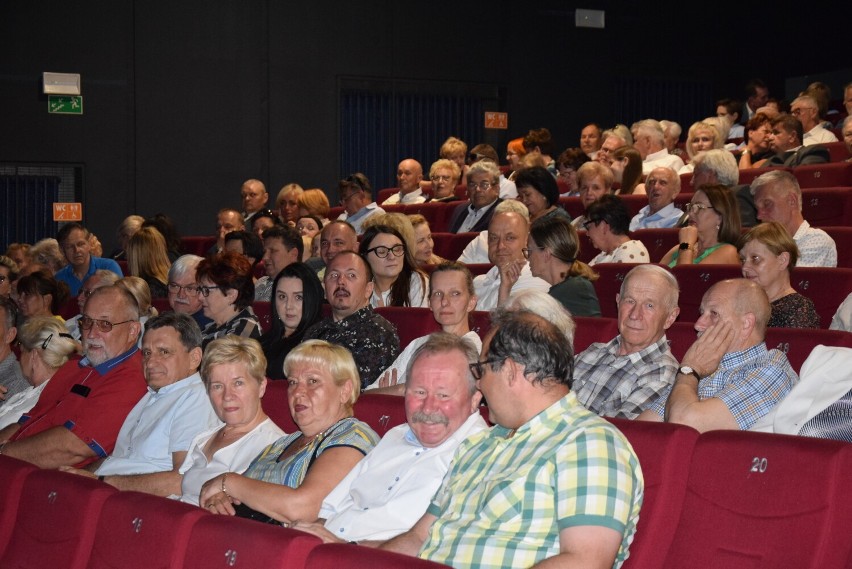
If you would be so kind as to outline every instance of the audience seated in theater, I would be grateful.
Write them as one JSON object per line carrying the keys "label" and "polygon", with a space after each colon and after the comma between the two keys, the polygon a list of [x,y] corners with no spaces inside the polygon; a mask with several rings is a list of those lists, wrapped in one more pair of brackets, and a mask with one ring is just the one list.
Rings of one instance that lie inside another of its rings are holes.
{"label": "audience seated in theater", "polygon": [[110,253],[110,258],[114,260],[122,260],[126,259],[126,254],[127,244],[129,240],[142,226],[145,219],[138,215],[130,215],[123,220],[119,226],[117,232],[117,236],[119,243],[119,247]]}
{"label": "audience seated in theater", "polygon": [[626,128],[622,131],[616,133],[614,129],[606,130],[602,133],[602,142],[601,147],[598,151],[595,160],[600,163],[608,167],[611,166],[612,160],[611,154],[618,148],[627,145],[633,146],[627,141],[626,136],[630,136],[629,132]]}
{"label": "audience seated in theater", "polygon": [[330,210],[330,203],[324,191],[318,188],[314,188],[303,191],[297,198],[297,211],[295,215],[297,219],[304,216],[309,215],[315,216],[322,222],[322,226],[328,225],[329,221],[328,217]]}
{"label": "audience seated in theater", "polygon": [[0,298],[10,298],[11,294],[12,294],[13,284],[18,278],[19,274],[19,269],[17,263],[12,259],[5,255],[0,255]]}
{"label": "audience seated in theater", "polygon": [[499,186],[500,172],[495,162],[483,160],[473,164],[468,170],[467,179],[467,190],[469,201],[456,207],[450,219],[448,227],[450,233],[478,232],[487,228],[494,211],[494,206],[502,201],[499,195]]}
{"label": "audience seated in theater", "polygon": [[426,202],[436,202],[436,203],[457,201],[458,199],[455,194],[455,188],[460,182],[461,170],[455,162],[447,159],[439,159],[432,164],[429,173],[432,191]]}
{"label": "audience seated in theater", "polygon": [[633,145],[640,154],[643,160],[643,174],[647,174],[656,167],[668,167],[677,172],[684,166],[683,161],[677,156],[669,154],[666,147],[662,128],[657,120],[646,119],[633,124],[631,131],[634,140]]}
{"label": "audience seated in theater", "polygon": [[385,200],[381,205],[406,204],[414,204],[426,202],[426,198],[423,194],[420,184],[423,178],[422,166],[416,160],[408,158],[399,163],[396,174],[399,191]]}
{"label": "audience seated in theater", "polygon": [[656,402],[660,395],[670,387],[674,381],[678,364],[669,347],[665,332],[674,322],[680,311],[678,307],[679,287],[676,279],[670,272],[656,265],[645,264],[635,267],[626,275],[616,299],[618,306],[618,336],[608,342],[594,343],[575,357],[575,383],[573,389],[580,403],[591,411],[603,416],[633,419]]}
{"label": "audience seated in theater", "polygon": [[795,291],[790,284],[791,275],[798,259],[798,248],[784,226],[776,222],[765,222],[753,228],[739,239],[738,245],[743,277],[757,283],[765,290],[771,306],[771,315],[767,326],[789,328],[820,328],[820,319],[811,300]]}
{"label": "audience seated in theater", "polygon": [[600,162],[588,162],[580,167],[577,173],[579,188],[579,197],[586,213],[572,220],[572,224],[578,230],[582,229],[587,219],[587,213],[590,206],[596,201],[603,196],[611,193],[614,181],[614,177],[611,168]]}
{"label": "audience seated in theater", "polygon": [[354,356],[361,382],[361,390],[374,381],[395,359],[400,352],[399,338],[392,324],[372,310],[369,302],[373,292],[373,276],[368,262],[353,251],[340,251],[328,262],[323,282],[326,298],[331,307],[331,316],[318,322],[305,333],[304,339],[320,339],[345,347]]}
{"label": "audience seated in theater", "polygon": [[348,222],[355,230],[358,235],[363,234],[363,224],[369,217],[386,212],[372,200],[372,186],[368,178],[363,173],[355,173],[345,178],[339,182],[338,187],[340,202],[344,210],[337,219]]}
{"label": "audience seated in theater", "polygon": [[224,251],[225,241],[225,236],[234,231],[244,231],[246,226],[241,213],[235,209],[227,208],[223,208],[217,213],[216,234],[216,244],[208,250],[208,254],[220,253]]}
{"label": "audience seated in theater", "polygon": [[767,350],[764,340],[766,328],[770,315],[770,306],[764,290],[756,283],[742,278],[717,282],[704,294],[700,309],[701,315],[694,326],[699,336],[683,357],[674,385],[649,409],[641,414],[639,419],[685,424],[702,432],[719,429],[748,429],[782,400],[799,379],[784,354],[777,349]]}
{"label": "audience seated in theater", "polygon": [[[30,247],[27,257],[28,262],[21,266],[19,264],[19,277],[41,270],[48,270],[51,274],[55,275],[68,266],[65,256],[57,240],[52,238],[47,238],[39,241]],[[120,272],[116,273],[121,276]]]}
{"label": "audience seated in theater", "polygon": [[53,377],[39,398],[39,402],[15,424],[9,425],[0,432],[0,453],[32,463],[43,468],[57,468],[64,465],[84,466],[111,453],[119,430],[127,414],[144,394],[146,386],[142,371],[142,359],[136,344],[141,331],[136,301],[126,290],[112,286],[97,289],[87,300],[80,323],[83,333],[83,350],[86,355],[82,360],[68,361]]}
{"label": "audience seated in theater", "polygon": [[613,173],[614,181],[618,183],[621,187],[615,193],[619,195],[640,194],[645,192],[644,185],[640,184],[643,178],[642,169],[642,161],[641,156],[635,148],[627,146],[623,146],[615,150],[612,154],[612,163],[610,167]]}
{"label": "audience seated in theater", "polygon": [[741,151],[738,165],[740,169],[749,169],[753,167],[774,154],[770,147],[772,131],[772,119],[767,115],[763,113],[756,113],[748,122],[745,126],[744,133],[746,144]]}
{"label": "audience seated in theater", "polygon": [[251,223],[251,233],[258,237],[258,239],[262,239],[263,232],[273,227],[278,224],[278,217],[270,209],[265,209],[256,213],[253,217]]}
{"label": "audience seated in theater", "polygon": [[369,263],[373,277],[373,289],[370,301],[371,307],[392,306],[401,306],[422,307],[427,305],[428,276],[419,269],[400,232],[389,225],[372,225],[366,230],[360,243],[359,254]]}
{"label": "audience seated in theater", "polygon": [[455,137],[451,136],[443,143],[439,150],[439,158],[453,161],[458,166],[460,173],[460,177],[466,177],[467,171],[466,161],[468,153],[468,147],[465,142]]}
{"label": "audience seated in theater", "polygon": [[546,128],[530,129],[523,139],[523,145],[527,154],[538,154],[544,159],[546,169],[556,178],[557,172],[555,162],[552,156],[553,152],[553,145],[551,132]]}
{"label": "audience seated in theater", "polygon": [[272,282],[272,321],[269,331],[263,334],[260,339],[267,365],[265,373],[269,379],[278,380],[285,379],[283,372],[283,362],[291,350],[301,342],[307,329],[321,319],[321,307],[324,299],[322,285],[314,272],[302,263],[292,263],[280,271]]}
{"label": "audience seated in theater", "polygon": [[414,259],[418,268],[422,268],[429,265],[437,265],[447,260],[437,255],[433,252],[434,246],[431,229],[428,222],[424,216],[420,214],[413,214],[407,216],[413,227],[415,235],[415,244]]}
{"label": "audience seated in theater", "polygon": [[113,452],[107,457],[90,464],[84,470],[64,466],[60,470],[99,479],[119,489],[144,492],[165,497],[180,491],[181,479],[179,471],[192,441],[198,433],[220,425],[208,398],[198,370],[202,358],[200,329],[190,315],[170,312],[153,318],[146,324],[142,345],[143,373],[148,386],[147,392],[129,413],[122,426]]}
{"label": "audience seated in theater", "polygon": [[507,144],[507,152],[506,159],[511,172],[508,179],[513,181],[520,164],[520,160],[526,155],[526,151],[523,146],[523,137],[519,137],[511,140]]}
{"label": "audience seated in theater", "polygon": [[[16,369],[18,362],[5,341],[14,329],[9,322],[14,320],[14,307],[7,299],[0,299],[0,329],[4,334],[4,342],[0,349],[0,396],[5,398],[0,407],[0,429],[16,423],[35,406],[42,392],[58,369],[63,366],[74,353],[79,350],[79,345],[63,328],[61,323],[54,318],[48,317],[39,317],[31,319],[18,329],[15,339],[19,342],[21,365]],[[4,356],[3,352],[10,352]]]}
{"label": "audience seated in theater", "polygon": [[163,213],[158,213],[144,220],[141,228],[152,228],[157,230],[164,239],[169,265],[183,254],[181,239],[174,222],[171,217]]}
{"label": "audience seated in theater", "polygon": [[257,212],[266,208],[269,197],[265,185],[260,180],[254,179],[248,179],[242,184],[240,192],[243,208],[242,215],[245,223],[251,223],[253,217]]}
{"label": "audience seated in theater", "polygon": [[575,316],[600,317],[601,313],[597,295],[592,282],[598,279],[598,274],[587,265],[577,259],[580,248],[579,239],[576,231],[572,225],[563,219],[554,217],[540,220],[532,223],[526,247],[523,252],[529,263],[531,274],[544,280],[550,285],[549,294],[556,299]]}
{"label": "audience seated in theater", "polygon": [[110,270],[116,273],[119,277],[124,275],[115,260],[92,256],[90,249],[89,231],[77,222],[71,222],[64,225],[57,234],[57,241],[63,252],[68,264],[55,272],[56,279],[66,284],[72,296],[76,296],[84,280],[97,270],[102,269]]}
{"label": "audience seated in theater", "polygon": [[165,240],[158,230],[152,227],[143,227],[132,236],[127,245],[127,258],[130,275],[142,278],[148,285],[151,292],[152,298],[168,298],[168,274],[171,264],[169,259]]}
{"label": "audience seated in theater", "polygon": [[479,352],[466,340],[455,335],[439,332],[426,337],[416,350],[409,365],[410,379],[405,386],[405,407],[407,423],[391,429],[382,439],[331,492],[323,501],[317,522],[295,524],[296,528],[316,535],[327,543],[370,540],[386,540],[409,530],[427,508],[430,500],[439,487],[460,444],[469,437],[488,428],[478,409],[481,397],[468,365],[478,360]]}
{"label": "audience seated in theater", "polygon": [[794,116],[783,113],[772,121],[772,135],[770,141],[770,148],[775,154],[767,159],[763,164],[755,163],[753,167],[771,167],[775,166],[794,167],[802,165],[826,163],[830,160],[828,149],[821,145],[803,146],[803,137],[804,133],[802,123]]}
{"label": "audience seated in theater", "polygon": [[582,165],[590,160],[588,156],[579,148],[568,148],[560,154],[556,161],[557,171],[558,171],[557,180],[563,182],[568,188],[567,192],[560,194],[563,197],[579,196],[579,186],[577,176],[577,171]]}
{"label": "audience seated in theater", "polygon": [[664,255],[660,262],[671,267],[688,264],[739,264],[739,258],[735,244],[739,239],[741,233],[740,216],[736,200],[732,193],[723,185],[702,185],[694,192],[691,202],[687,204],[688,224],[680,229],[678,233],[679,245],[675,246]]}
{"label": "audience seated in theater", "polygon": [[[23,372],[15,353],[10,349],[13,342],[19,341],[17,328],[18,310],[16,303],[7,297],[0,297],[0,413],[5,409],[6,401],[15,395],[24,391],[29,387],[28,381]],[[35,316],[27,321],[42,322],[47,318],[57,321],[49,316]]]}
{"label": "audience seated in theater", "polygon": [[570,222],[571,216],[559,203],[559,189],[555,179],[546,168],[539,167],[524,168],[518,174],[515,181],[518,191],[518,198],[528,209],[531,223],[541,219],[560,217]]}
{"label": "audience seated in theater", "polygon": [[848,154],[850,154],[850,158],[847,159],[846,162],[852,162],[852,115],[849,115],[843,120],[842,125],[842,134],[844,143]]}
{"label": "audience seated in theater", "polygon": [[663,228],[672,228],[678,226],[684,218],[685,213],[674,205],[674,199],[679,194],[681,186],[680,176],[668,168],[656,168],[649,173],[645,184],[649,205],[643,207],[637,215],[633,217],[630,223],[629,230],[634,231],[638,229]]}
{"label": "audience seated in theater", "polygon": [[716,102],[716,112],[717,116],[724,119],[732,125],[723,140],[740,139],[744,137],[744,128],[741,121],[742,107],[742,102],[728,98],[724,98]]}
{"label": "audience seated in theater", "polygon": [[99,270],[85,280],[76,298],[80,313],[77,315],[65,321],[65,327],[74,340],[79,341],[81,338],[81,331],[79,327],[79,321],[81,317],[85,303],[88,298],[97,288],[114,285],[119,279],[117,275],[111,271],[105,270]]}
{"label": "audience seated in theater", "polygon": [[204,314],[196,276],[197,266],[204,258],[194,255],[184,255],[174,262],[169,271],[169,282],[168,287],[169,291],[168,302],[173,311],[191,315],[202,330],[213,321]]}
{"label": "audience seated in theater", "polygon": [[691,184],[692,188],[698,188],[704,185],[713,185],[720,184],[726,187],[735,195],[739,210],[741,227],[751,227],[757,224],[757,211],[749,185],[738,185],[739,177],[739,171],[732,153],[722,148],[700,152],[693,161],[695,169]]}
{"label": "audience seated in theater", "polygon": [[707,123],[699,121],[693,124],[689,130],[686,142],[686,147],[690,162],[679,169],[676,173],[681,174],[693,172],[694,168],[692,161],[700,152],[715,149],[720,149],[724,146],[724,141],[720,136],[718,130],[713,126]]}
{"label": "audience seated in theater", "polygon": [[286,434],[266,416],[262,407],[262,398],[268,385],[264,374],[267,364],[259,345],[255,340],[232,335],[212,341],[203,354],[200,371],[211,405],[222,424],[200,433],[192,441],[178,472],[181,478],[179,495],[170,496],[190,504],[199,505],[202,483],[227,472],[242,473],[262,450]]}
{"label": "audience seated in theater", "polygon": [[812,96],[806,95],[802,95],[795,99],[791,104],[791,109],[790,114],[801,122],[803,131],[803,135],[801,139],[803,145],[807,146],[832,142],[837,142],[837,137],[829,130],[823,126],[817,102]]}
{"label": "audience seated in theater", "polygon": [[203,343],[202,348],[206,347],[212,340],[223,336],[232,335],[260,339],[260,327],[258,319],[251,306],[254,298],[254,286],[250,263],[244,256],[233,252],[225,252],[218,255],[206,258],[199,263],[196,270],[196,277],[201,304],[205,315],[213,321],[202,330]]}
{"label": "audience seated in theater", "polygon": [[[464,249],[457,261],[466,264],[485,264],[489,263],[488,248],[488,231],[487,229],[480,232]],[[510,212],[518,213],[528,221],[529,219],[529,213],[527,208],[520,200],[506,200],[499,203],[495,208],[495,214]]]}
{"label": "audience seated in theater", "polygon": [[589,159],[593,160],[596,158],[597,152],[600,148],[602,143],[602,130],[596,123],[589,123],[581,130],[579,142],[580,149]]}
{"label": "audience seated in theater", "polygon": [[[407,532],[379,546],[459,568],[481,567],[486,558],[493,567],[531,567],[540,562],[588,567],[619,567],[628,554],[642,501],[644,483],[638,461],[627,440],[616,428],[582,408],[571,391],[572,350],[565,345],[565,336],[554,324],[526,311],[498,314],[484,343],[480,362],[470,366],[489,405],[490,419],[496,426],[471,437],[459,450],[447,474],[423,517]],[[569,520],[583,520],[580,527]],[[592,455],[601,460],[585,460]]]}
{"label": "audience seated in theater", "polygon": [[378,442],[379,438],[368,425],[353,417],[353,407],[360,393],[360,381],[356,365],[347,349],[318,340],[303,343],[290,352],[283,366],[289,387],[287,394],[290,410],[299,431],[286,435],[270,445],[257,456],[243,473],[226,472],[202,484],[200,504],[211,512],[222,515],[234,515],[272,523],[317,519],[323,499]]}
{"label": "audience seated in theater", "polygon": [[478,276],[473,280],[480,310],[491,310],[501,305],[508,299],[509,295],[522,290],[531,289],[547,292],[551,286],[545,281],[533,275],[522,251],[526,247],[529,234],[529,221],[522,215],[512,212],[494,214],[488,229],[488,251],[489,261],[493,266],[486,274]]}
{"label": "audience seated in theater", "polygon": [[357,251],[358,247],[358,237],[353,227],[348,223],[344,221],[335,220],[324,226],[320,234],[320,256],[323,263],[323,268],[318,272],[318,276],[323,279],[325,269],[333,258],[339,253],[343,251]]}
{"label": "audience seated in theater", "polygon": [[757,217],[762,221],[776,221],[782,224],[795,241],[799,251],[798,267],[837,267],[837,251],[835,242],[827,233],[820,229],[811,227],[802,214],[802,191],[796,178],[787,171],[772,171],[758,177],[751,183],[751,190],[757,210]]}
{"label": "audience seated in theater", "polygon": [[592,266],[601,263],[646,263],[650,262],[648,251],[643,243],[638,240],[631,239],[629,235],[630,213],[626,204],[616,196],[608,194],[602,196],[588,207],[583,226],[593,247],[602,251],[588,263]]}
{"label": "audience seated in theater", "polygon": [[[30,257],[29,253],[31,248],[30,244],[16,243],[12,243],[7,248],[5,255],[10,258],[16,263],[19,274],[24,271],[24,270],[30,261]],[[61,252],[58,257],[62,257]]]}
{"label": "audience seated in theater", "polygon": [[[463,264],[456,262],[445,262],[437,267],[432,273],[429,285],[429,304],[435,320],[445,333],[465,338],[474,348],[481,349],[481,341],[477,333],[470,330],[469,315],[476,308],[477,300],[473,285],[473,276]],[[377,393],[388,393],[398,395],[403,395],[407,378],[407,371],[413,355],[418,348],[428,340],[429,336],[422,336],[411,341],[391,365],[381,375],[380,379],[369,385],[366,389],[377,389]]]}
{"label": "audience seated in theater", "polygon": [[278,224],[294,226],[299,212],[299,199],[304,195],[304,189],[298,183],[287,183],[280,189],[275,202],[275,212],[278,217]]}
{"label": "audience seated in theater", "polygon": [[852,364],[852,348],[817,345],[801,367],[799,381],[778,405],[751,427],[752,431],[813,437],[852,442],[852,423],[849,416],[849,409],[852,402],[852,375],[848,372]]}
{"label": "audience seated in theater", "polygon": [[684,149],[677,147],[680,141],[680,137],[682,133],[682,128],[679,123],[667,120],[661,120],[660,124],[663,129],[666,148],[670,154],[675,155],[685,162],[688,162],[688,155]]}
{"label": "audience seated in theater", "polygon": [[304,243],[298,230],[289,226],[276,226],[263,233],[263,256],[265,275],[259,279],[255,285],[254,300],[267,301],[271,300],[272,281],[279,272],[292,263],[300,262],[304,253]]}
{"label": "audience seated in theater", "polygon": [[65,323],[59,313],[68,298],[68,288],[65,283],[57,280],[46,271],[38,271],[22,277],[16,282],[17,296],[17,302],[20,309],[19,317],[24,321],[30,318],[41,316],[54,316],[61,322]]}
{"label": "audience seated in theater", "polygon": [[[495,165],[500,163],[496,150],[491,145],[485,144],[479,144],[472,148],[469,157],[469,166],[477,162],[484,160],[491,160]],[[507,179],[500,171],[499,180],[499,197],[503,199],[514,199],[518,197],[518,193],[514,181]],[[542,163],[547,161],[539,154],[538,156],[542,159]]]}

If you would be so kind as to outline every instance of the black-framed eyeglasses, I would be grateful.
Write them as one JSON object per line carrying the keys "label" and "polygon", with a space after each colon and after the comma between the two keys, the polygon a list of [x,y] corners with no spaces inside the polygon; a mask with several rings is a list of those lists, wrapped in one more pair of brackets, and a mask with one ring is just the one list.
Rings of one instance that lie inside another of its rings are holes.
{"label": "black-framed eyeglasses", "polygon": [[371,248],[366,251],[368,254],[372,252],[379,258],[386,258],[391,251],[395,257],[400,257],[404,254],[405,250],[405,246],[402,244],[398,244],[392,247],[379,246]]}
{"label": "black-framed eyeglasses", "polygon": [[691,202],[685,205],[688,213],[695,214],[704,209],[711,209],[715,211],[715,208],[711,205],[695,202]]}
{"label": "black-framed eyeglasses", "polygon": [[604,220],[597,219],[599,220],[589,220],[582,223],[583,227],[586,231],[588,231],[590,226],[595,225],[596,226]]}
{"label": "black-framed eyeglasses", "polygon": [[546,248],[544,247],[540,247],[536,246],[538,247],[528,248],[522,248],[522,250],[521,250],[523,254],[526,259],[529,259],[531,250],[542,250]]}
{"label": "black-framed eyeglasses", "polygon": [[174,282],[168,282],[168,288],[169,292],[177,294],[182,290],[189,296],[197,296],[199,292],[199,286],[195,284],[185,285],[180,285]]}
{"label": "black-framed eyeglasses", "polygon": [[196,290],[205,298],[209,297],[210,292],[217,289],[222,291],[224,287],[220,286],[209,286],[199,285]]}
{"label": "black-framed eyeglasses", "polygon": [[134,321],[135,320],[128,320],[114,323],[107,320],[98,319],[94,319],[87,316],[81,316],[78,323],[80,328],[83,330],[88,331],[95,325],[100,332],[106,333],[110,332],[115,326]]}
{"label": "black-framed eyeglasses", "polygon": [[469,368],[475,380],[481,380],[484,374],[484,366],[499,362],[504,360],[501,358],[488,358],[487,360],[474,362],[469,364]]}
{"label": "black-framed eyeglasses", "polygon": [[469,182],[467,186],[469,190],[476,191],[486,191],[493,187],[495,183],[491,181],[484,181],[477,183],[471,183]]}

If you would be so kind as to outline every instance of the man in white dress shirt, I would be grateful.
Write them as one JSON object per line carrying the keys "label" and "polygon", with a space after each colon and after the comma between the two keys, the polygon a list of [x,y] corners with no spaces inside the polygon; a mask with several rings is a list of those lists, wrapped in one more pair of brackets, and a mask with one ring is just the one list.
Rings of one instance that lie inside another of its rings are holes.
{"label": "man in white dress shirt", "polygon": [[810,95],[804,95],[795,99],[791,105],[791,115],[797,118],[802,124],[804,133],[802,139],[802,144],[806,146],[831,142],[836,142],[838,139],[831,131],[824,128],[821,124],[817,102]]}
{"label": "man in white dress shirt", "polygon": [[684,166],[683,160],[676,155],[669,154],[665,142],[664,132],[659,122],[651,118],[635,123],[631,129],[634,139],[634,146],[643,159],[643,174],[647,175],[654,169],[660,167],[671,168],[676,172]]}
{"label": "man in white dress shirt", "polygon": [[391,196],[382,203],[382,205],[407,204],[416,204],[425,202],[426,198],[423,194],[420,184],[423,178],[422,164],[411,158],[403,160],[398,164],[397,177],[399,192]]}

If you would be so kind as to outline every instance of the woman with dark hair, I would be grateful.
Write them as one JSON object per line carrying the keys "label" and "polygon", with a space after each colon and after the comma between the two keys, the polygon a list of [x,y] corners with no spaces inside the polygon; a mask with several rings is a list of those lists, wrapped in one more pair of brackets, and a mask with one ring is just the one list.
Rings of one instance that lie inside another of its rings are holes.
{"label": "woman with dark hair", "polygon": [[296,226],[296,228],[300,235],[313,239],[314,236],[320,233],[325,224],[321,218],[311,214],[305,214],[299,216]]}
{"label": "woman with dark hair", "polygon": [[58,314],[70,294],[68,288],[64,282],[57,280],[46,271],[38,271],[20,278],[16,284],[18,295],[17,302],[20,308],[22,316],[27,319],[39,316],[55,316],[58,320],[64,321]]}
{"label": "woman with dark hair", "polygon": [[266,376],[270,379],[284,379],[283,370],[283,362],[291,350],[302,341],[305,331],[321,318],[321,307],[323,299],[323,288],[315,272],[302,263],[292,263],[284,268],[274,279],[272,289],[273,316],[271,328],[260,339],[267,361]]}
{"label": "woman with dark hair", "polygon": [[601,263],[650,263],[648,252],[645,246],[641,241],[631,239],[629,235],[630,212],[626,204],[616,196],[606,194],[590,205],[586,212],[586,220],[583,225],[593,246],[602,252],[588,263],[592,266]]}
{"label": "woman with dark hair", "polygon": [[587,154],[581,148],[568,148],[560,154],[556,161],[556,165],[558,173],[557,177],[557,181],[561,181],[568,190],[560,195],[563,197],[579,196],[579,184],[577,176],[577,172],[582,165],[590,160]]}
{"label": "woman with dark hair", "polygon": [[198,287],[197,294],[201,295],[201,303],[205,316],[214,320],[202,330],[203,348],[213,339],[229,335],[260,339],[259,321],[251,306],[254,296],[254,285],[251,265],[247,258],[239,253],[226,251],[220,254],[208,257],[199,263],[196,272]]}
{"label": "woman with dark hair", "polygon": [[561,217],[570,222],[571,218],[567,211],[559,206],[559,188],[554,178],[545,167],[535,166],[520,171],[515,179],[519,200],[528,208],[531,222],[541,219],[553,217]]}
{"label": "woman with dark hair", "polygon": [[158,230],[165,240],[168,257],[170,264],[183,254],[180,236],[172,219],[164,213],[158,213],[143,222],[142,227],[153,227]]}
{"label": "woman with dark hair", "polygon": [[154,226],[142,226],[129,240],[126,247],[126,253],[130,274],[144,280],[150,289],[152,298],[168,298],[168,274],[171,264],[168,254],[166,241],[163,236]]}
{"label": "woman with dark hair", "polygon": [[745,125],[744,134],[747,143],[741,152],[738,163],[739,169],[748,169],[762,166],[765,162],[765,160],[774,154],[770,147],[770,136],[772,131],[771,118],[765,114],[760,112],[753,115]]}
{"label": "woman with dark hair", "polygon": [[374,290],[370,302],[372,307],[389,306],[423,307],[428,305],[427,293],[429,278],[417,267],[412,254],[399,231],[387,225],[370,226],[364,233],[358,252],[369,264],[373,273]]}
{"label": "woman with dark hair", "polygon": [[725,185],[703,185],[696,190],[691,201],[685,208],[688,214],[688,225],[679,230],[679,244],[674,247],[661,259],[660,263],[673,267],[680,264],[739,264],[740,260],[735,245],[740,238],[741,226],[739,210],[736,197]]}
{"label": "woman with dark hair", "polygon": [[263,232],[277,224],[278,219],[270,209],[262,209],[254,214],[250,220],[251,228],[251,232],[255,234],[259,239],[263,239]]}
{"label": "woman with dark hair", "polygon": [[592,282],[598,279],[599,275],[587,265],[577,259],[580,249],[578,234],[573,226],[566,221],[558,218],[540,219],[532,224],[526,248],[522,251],[529,262],[532,275],[543,279],[552,285],[548,293],[558,300],[575,316],[584,316],[599,317],[601,313],[598,299]]}
{"label": "woman with dark hair", "polygon": [[642,159],[640,154],[635,148],[628,146],[622,146],[612,152],[612,164],[610,167],[613,173],[614,180],[620,184],[620,188],[617,193],[619,195],[627,195],[635,193],[645,193],[644,188],[640,191],[636,191],[638,186],[642,181]]}

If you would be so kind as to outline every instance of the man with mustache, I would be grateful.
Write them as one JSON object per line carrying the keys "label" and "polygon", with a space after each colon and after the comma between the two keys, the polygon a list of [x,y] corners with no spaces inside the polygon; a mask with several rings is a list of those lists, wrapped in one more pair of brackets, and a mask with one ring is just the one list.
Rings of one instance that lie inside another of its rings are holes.
{"label": "man with mustache", "polygon": [[142,359],[136,343],[141,330],[137,303],[127,290],[116,286],[107,286],[95,290],[86,302],[79,324],[82,331],[83,349],[86,355],[82,360],[71,360],[58,370],[42,393],[36,406],[16,423],[0,431],[0,453],[32,463],[43,468],[57,468],[64,465],[73,465],[80,468],[112,453],[120,429],[127,415],[147,390],[142,370]]}
{"label": "man with mustache", "polygon": [[196,270],[199,263],[203,260],[200,256],[188,254],[180,257],[174,262],[170,268],[168,276],[168,302],[174,312],[190,314],[202,330],[213,320],[204,315],[196,279]]}
{"label": "man with mustache", "polygon": [[332,316],[318,322],[306,331],[304,339],[319,339],[343,346],[351,352],[359,371],[362,390],[377,379],[382,371],[391,365],[399,353],[399,338],[392,324],[372,310],[368,303],[373,291],[372,272],[368,263],[354,251],[341,251],[330,260],[324,276],[325,297],[331,306]]}
{"label": "man with mustache", "polygon": [[481,395],[476,386],[468,364],[478,359],[473,345],[463,338],[442,332],[431,335],[413,356],[406,373],[405,400],[407,423],[391,429],[380,442],[323,501],[318,523],[298,523],[297,528],[317,535],[326,542],[386,540],[410,529],[425,510],[447,471],[455,451],[468,436],[486,429],[487,425],[478,411]]}

